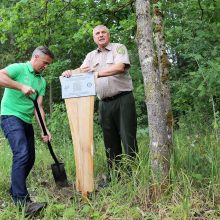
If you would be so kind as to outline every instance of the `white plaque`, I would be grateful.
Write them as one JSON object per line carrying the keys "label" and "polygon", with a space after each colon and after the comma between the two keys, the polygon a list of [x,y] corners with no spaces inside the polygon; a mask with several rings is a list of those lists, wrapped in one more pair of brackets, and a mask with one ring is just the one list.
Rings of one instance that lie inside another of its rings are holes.
{"label": "white plaque", "polygon": [[83,73],[79,74],[75,74],[68,78],[66,77],[61,76],[59,77],[60,79],[62,91],[62,97],[63,99],[77,97],[88,96],[92,96],[96,95],[95,88],[94,73]]}

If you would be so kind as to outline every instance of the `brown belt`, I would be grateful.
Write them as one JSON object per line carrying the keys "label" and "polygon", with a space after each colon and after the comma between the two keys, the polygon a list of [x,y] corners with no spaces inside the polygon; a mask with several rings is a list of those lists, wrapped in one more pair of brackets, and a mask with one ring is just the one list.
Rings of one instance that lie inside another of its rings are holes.
{"label": "brown belt", "polygon": [[108,102],[116,99],[124,95],[131,93],[133,91],[124,91],[120,93],[111,97],[107,97],[101,100],[101,101]]}

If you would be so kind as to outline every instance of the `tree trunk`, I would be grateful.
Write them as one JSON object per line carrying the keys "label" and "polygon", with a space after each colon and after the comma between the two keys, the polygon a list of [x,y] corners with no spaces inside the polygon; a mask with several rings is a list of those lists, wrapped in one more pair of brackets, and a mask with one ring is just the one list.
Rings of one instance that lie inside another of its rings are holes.
{"label": "tree trunk", "polygon": [[154,57],[154,53],[152,36],[152,24],[150,12],[150,0],[136,0],[137,31],[137,40],[139,55],[140,62],[144,81],[145,93],[145,102],[147,107],[148,115],[149,132],[150,138],[151,161],[152,169],[154,173],[157,177],[162,177],[161,181],[165,180],[168,176],[169,172],[169,162],[170,158],[168,144],[168,137],[166,127],[166,119],[163,99],[161,93],[161,86],[158,68],[157,63],[157,58]]}
{"label": "tree trunk", "polygon": [[[169,81],[169,71],[170,63],[167,56],[165,42],[164,35],[163,20],[163,16],[161,11],[159,7],[155,6],[154,9],[154,22],[155,26],[154,28],[155,38],[155,42],[157,50],[158,64],[161,83],[163,100],[164,102],[165,111],[166,119],[166,123],[168,136],[168,140],[169,146],[172,146],[173,138],[173,116],[171,104],[171,99]],[[159,2],[159,0],[154,0],[155,4]]]}

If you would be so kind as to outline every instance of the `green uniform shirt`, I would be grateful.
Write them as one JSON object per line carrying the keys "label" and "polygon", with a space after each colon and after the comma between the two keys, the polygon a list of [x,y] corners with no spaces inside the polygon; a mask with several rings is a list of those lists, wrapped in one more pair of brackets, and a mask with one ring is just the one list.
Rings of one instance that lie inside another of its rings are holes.
{"label": "green uniform shirt", "polygon": [[[4,94],[1,103],[1,115],[13,115],[19,118],[27,123],[31,123],[34,113],[34,106],[32,101],[20,91],[8,88],[5,88]],[[18,63],[12,64],[6,67],[5,69],[7,72],[10,78],[20,83],[30,86],[34,89],[38,91],[39,95],[39,96],[43,96],[45,94],[46,84],[46,83],[43,77],[39,75],[35,75],[33,68],[30,62],[26,62],[28,63]]]}

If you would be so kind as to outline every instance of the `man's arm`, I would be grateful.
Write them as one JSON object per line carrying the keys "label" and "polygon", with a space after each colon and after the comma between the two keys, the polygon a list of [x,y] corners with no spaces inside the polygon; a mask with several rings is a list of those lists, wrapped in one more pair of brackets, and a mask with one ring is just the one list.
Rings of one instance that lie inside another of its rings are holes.
{"label": "man's arm", "polygon": [[[92,67],[88,64],[92,63],[90,59],[91,57],[90,58],[91,53],[88,54],[85,59],[82,65],[81,66],[81,71],[84,72],[94,72],[96,77],[96,78],[101,77],[114,76],[112,75],[122,74],[127,71],[130,67],[130,63],[127,49],[124,45],[120,44],[119,45],[114,51],[113,49],[114,56],[114,64],[113,64],[110,66],[103,69],[97,68],[99,64],[98,63],[94,66]],[[99,69],[99,71],[96,70]]]}
{"label": "man's arm", "polygon": [[83,66],[85,67],[77,68],[78,72],[76,72],[72,70],[67,70],[61,74],[63,75],[61,76],[67,77],[71,77],[73,74],[87,72],[94,72],[96,75],[96,77],[101,77],[112,76],[118,74],[124,73],[126,66],[126,65],[122,63],[117,63],[119,64],[114,64],[111,66],[102,70],[97,72],[95,67]]}
{"label": "man's arm", "polygon": [[96,71],[96,68],[91,68],[87,66],[86,67],[82,67],[81,70],[83,72],[93,72],[95,73],[97,78],[100,77],[112,76],[118,74],[124,73],[125,71],[125,69],[126,65],[122,63],[117,63],[119,64],[114,64],[109,67],[103,69],[99,71]]}
{"label": "man's arm", "polygon": [[40,113],[41,113],[41,116],[45,126],[47,132],[47,136],[44,135],[42,127],[36,111],[36,108],[35,111],[35,116],[42,131],[42,138],[45,143],[46,143],[51,140],[51,135],[46,125],[45,117],[45,113],[43,107],[43,96],[39,96],[37,100]]}
{"label": "man's arm", "polygon": [[125,69],[126,65],[122,63],[117,63],[119,64],[114,64],[111,66],[107,68],[101,70],[96,73],[97,75],[97,77],[101,77],[112,76],[118,74],[124,73],[125,71]]}
{"label": "man's arm", "polygon": [[81,68],[77,68],[73,70],[67,70],[62,73],[62,76],[67,77],[67,78],[72,76],[74,74],[78,74],[82,72]]}
{"label": "man's arm", "polygon": [[8,76],[8,72],[6,70],[2,69],[1,71],[0,69],[0,86],[7,88],[9,88],[19,90],[22,92],[26,95],[30,95],[36,92],[35,91],[35,90],[31,87],[20,83],[15,81],[16,80],[13,80]]}

